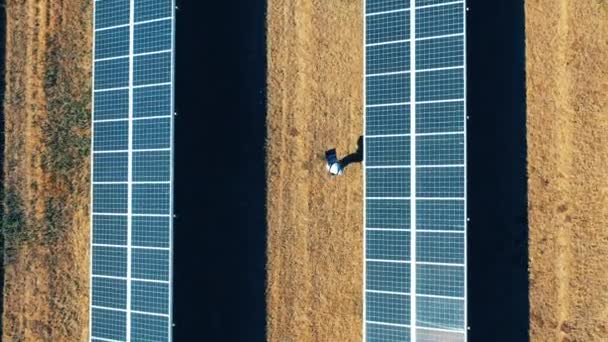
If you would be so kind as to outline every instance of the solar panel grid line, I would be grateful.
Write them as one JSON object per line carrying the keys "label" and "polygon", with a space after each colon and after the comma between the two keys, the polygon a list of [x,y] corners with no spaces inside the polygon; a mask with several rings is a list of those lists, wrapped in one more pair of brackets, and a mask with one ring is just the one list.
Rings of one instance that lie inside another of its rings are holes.
{"label": "solar panel grid line", "polygon": [[[165,53],[171,52],[171,50],[163,50],[159,51],[155,51],[142,53],[138,53],[133,55],[135,57],[151,55]],[[129,55],[125,55],[121,56],[117,56],[95,59],[95,62],[105,61],[118,59],[129,58]]]}
{"label": "solar panel grid line", "polygon": [[[171,248],[163,247],[155,247],[143,246],[139,246],[133,245],[132,248],[137,249],[142,249],[161,250],[168,250]],[[124,245],[120,245],[106,244],[94,243],[93,246],[106,247],[127,247]]]}
{"label": "solar panel grid line", "polygon": [[417,229],[418,232],[427,233],[433,232],[437,233],[456,234],[462,234],[466,233],[464,231],[450,230],[435,230],[421,229]]}
{"label": "solar panel grid line", "polygon": [[[399,8],[381,11],[373,12],[366,13],[365,16],[368,17],[377,15],[388,14],[398,12],[409,11],[411,7],[405,7],[403,8]],[[463,1],[461,0],[457,0],[459,1],[443,2],[433,4],[423,5],[421,5],[417,6],[416,9],[422,9],[434,7],[438,7],[443,6],[456,4],[463,3]]]}
{"label": "solar panel grid line", "polygon": [[[416,133],[416,103],[417,97],[416,95],[417,89],[416,85],[417,73],[416,69],[417,65],[416,60],[416,19],[417,14],[416,9],[416,0],[410,0],[410,6],[411,10],[410,15],[410,58],[409,62],[410,68],[410,144],[410,163],[413,167],[410,170],[410,212],[417,213],[416,207],[417,201],[417,181],[411,181],[416,179],[417,168]],[[410,227],[412,227],[410,235],[410,287],[411,291],[415,291],[417,284],[416,264],[417,260],[417,246],[416,242],[417,238],[416,226],[417,214],[412,214],[410,217]],[[410,341],[416,341],[417,311],[416,312],[417,300],[416,296],[410,296]]]}
{"label": "solar panel grid line", "polygon": [[127,55],[123,56],[118,56],[108,57],[96,59],[95,58],[94,62],[99,62],[115,60],[120,59],[125,59],[129,57],[130,56]]}
{"label": "solar panel grid line", "polygon": [[393,13],[409,11],[409,8],[400,8],[402,9],[397,9],[382,11],[378,12],[366,13],[365,16],[368,17],[380,15],[389,14]]}
{"label": "solar panel grid line", "polygon": [[466,299],[464,297],[450,296],[440,295],[436,295],[424,294],[418,293],[417,296],[422,297],[430,298],[447,299],[462,300]]}
{"label": "solar panel grid line", "polygon": [[406,134],[384,134],[370,135],[366,135],[365,138],[368,139],[378,138],[397,137],[408,137],[411,135],[408,133],[404,133]]}
{"label": "solar panel grid line", "polygon": [[464,263],[457,263],[439,262],[431,262],[421,261],[417,261],[416,264],[419,265],[425,265],[444,266],[465,266]]}
{"label": "solar panel grid line", "polygon": [[[468,332],[469,328],[468,323],[468,306],[467,304],[468,298],[468,240],[466,235],[468,220],[468,213],[467,209],[468,205],[466,198],[468,198],[468,169],[465,165],[464,176],[464,181],[463,188],[465,200],[464,201],[463,207],[462,226],[465,233],[464,240],[464,264],[463,289],[465,301],[463,308],[463,319],[464,341],[468,341]],[[467,39],[463,37],[463,45],[462,49],[463,53],[464,69],[463,76],[464,100],[462,118],[464,130],[464,136],[463,157],[466,164],[467,161],[468,149],[467,128],[468,118],[467,109],[467,74],[468,70],[467,65]],[[468,0],[462,0],[463,33],[466,34],[467,30],[467,12],[468,10],[466,2]]]}
{"label": "solar panel grid line", "polygon": [[417,104],[421,105],[422,104],[433,104],[442,103],[459,102],[463,102],[466,100],[463,98],[452,98],[454,99],[449,99],[433,100],[429,100],[417,101]]}
{"label": "solar panel grid line", "polygon": [[[168,214],[150,214],[134,213],[130,216],[135,217],[172,217],[172,215]],[[95,216],[127,216],[127,214],[125,213],[103,212],[93,212],[94,217]]]}
{"label": "solar panel grid line", "polygon": [[94,186],[95,185],[105,185],[126,184],[132,184],[136,185],[149,184],[170,184],[170,181],[135,181],[128,183],[130,182],[124,181],[93,181]]}
{"label": "solar panel grid line", "polygon": [[107,307],[96,305],[95,305],[90,306],[94,309],[99,309],[113,311],[117,311],[126,312],[129,310],[125,309],[117,308]]}
{"label": "solar panel grid line", "polygon": [[[171,151],[171,149],[169,148],[146,148],[142,149],[133,149],[133,152],[152,152],[167,151]],[[113,150],[97,151],[93,151],[93,154],[100,154],[121,153],[125,153],[129,151],[128,149],[126,150]]]}
{"label": "solar panel grid line", "polygon": [[[94,32],[98,32],[110,30],[120,28],[127,27],[130,25],[128,24],[119,24],[121,25],[117,25],[106,27],[95,29],[94,28]],[[99,1],[94,1],[97,2]]]}
{"label": "solar panel grid line", "polygon": [[465,1],[461,0],[457,0],[459,1],[442,2],[433,4],[426,5],[416,6],[416,10],[424,9],[429,8],[446,6],[458,4],[461,4]]}
{"label": "solar panel grid line", "polygon": [[[416,264],[419,265],[443,266],[452,266],[457,267],[455,266],[461,267],[466,266],[462,263],[455,263],[437,262],[433,262],[417,261]],[[400,260],[382,259],[378,259],[366,258],[365,261],[372,262],[398,263],[403,263],[412,264],[412,262],[408,260]],[[405,230],[400,230],[403,231]]]}
{"label": "solar panel grid line", "polygon": [[409,39],[400,39],[396,40],[392,40],[381,42],[373,43],[369,43],[365,44],[365,47],[374,47],[379,46],[396,44],[403,43],[408,43],[409,41]]}
{"label": "solar panel grid line", "polygon": [[408,168],[411,166],[407,165],[378,165],[374,166],[366,166],[367,169],[382,169],[399,168]]}
{"label": "solar panel grid line", "polygon": [[139,25],[146,24],[150,23],[164,21],[171,20],[175,19],[173,15],[170,16],[164,17],[151,19],[145,20],[140,20],[135,22],[135,25]]}
{"label": "solar panel grid line", "polygon": [[416,38],[416,41],[419,41],[432,40],[445,38],[458,37],[464,36],[464,32],[460,32],[462,33],[454,33],[438,35],[433,36],[421,37]]}
{"label": "solar panel grid line", "polygon": [[407,74],[410,72],[408,71],[395,71],[393,72],[389,72],[370,74],[366,74],[366,77],[375,77],[386,76],[403,74]]}
{"label": "solar panel grid line", "polygon": [[97,93],[100,92],[110,92],[120,90],[126,90],[135,89],[146,88],[162,86],[168,86],[173,84],[170,82],[158,82],[160,83],[155,83],[145,84],[135,85],[131,87],[127,86],[121,87],[114,87],[98,89],[96,89],[93,91]]}
{"label": "solar panel grid line", "polygon": [[169,317],[169,315],[167,314],[158,313],[146,312],[135,310],[130,310],[131,313],[136,314],[152,316],[165,317]]}
{"label": "solar panel grid line", "polygon": [[366,227],[365,230],[368,231],[394,231],[405,232],[409,232],[410,230],[411,229],[406,229],[388,228],[378,228]]}
{"label": "solar panel grid line", "polygon": [[368,262],[375,262],[394,263],[401,263],[410,264],[411,262],[407,260],[398,260],[380,259],[370,259],[368,258],[364,260]]}
{"label": "solar panel grid line", "polygon": [[[133,124],[132,120],[133,116],[133,98],[132,89],[133,85],[134,59],[133,55],[134,51],[134,20],[135,0],[130,0],[129,37],[129,89],[128,112],[128,154],[127,152],[128,160],[128,187],[127,198],[128,202],[127,213],[127,241],[128,245],[127,250],[127,289],[126,298],[128,312],[131,309],[132,301],[132,290],[131,286],[132,282],[131,276],[132,270],[132,252],[131,248],[132,234],[132,218],[133,184],[132,186],[133,168],[132,164],[133,158]],[[127,312],[126,317],[126,341],[130,341],[131,337],[131,313]]]}
{"label": "solar panel grid line", "polygon": [[158,280],[153,279],[149,279],[133,278],[132,276],[132,280],[134,281],[141,282],[160,283],[158,284],[168,284],[172,283],[170,281]]}
{"label": "solar panel grid line", "polygon": [[465,132],[463,131],[454,131],[452,132],[444,132],[426,133],[416,133],[417,138],[418,137],[427,136],[433,136],[452,135],[458,135],[465,134]]}
{"label": "solar panel grid line", "polygon": [[96,337],[94,338],[92,338],[91,341],[94,342],[100,341],[101,342],[123,342],[121,341],[106,338]]}
{"label": "solar panel grid line", "polygon": [[152,316],[165,317],[169,317],[169,315],[167,314],[149,312],[145,312],[141,311],[124,309],[117,308],[107,307],[96,305],[94,305],[90,306],[94,309],[98,309],[110,311],[114,311],[144,315]]}
{"label": "solar panel grid line", "polygon": [[412,294],[408,292],[398,292],[392,291],[376,290],[366,289],[365,292],[370,293],[374,293],[387,294],[400,295],[409,296]]}
{"label": "solar panel grid line", "polygon": [[445,299],[459,300],[463,300],[466,298],[462,297],[450,296],[438,295],[434,295],[406,292],[398,292],[392,291],[376,290],[366,289],[365,292],[369,293],[390,294],[394,295],[411,296],[415,295],[415,296],[428,298]]}
{"label": "solar panel grid line", "polygon": [[[464,66],[457,66],[441,67],[425,69],[417,70],[418,73],[429,72],[439,71],[454,70],[464,69]],[[409,74],[411,72],[408,70],[404,70],[402,71],[398,71],[379,73],[366,74],[365,76],[368,77],[375,77],[393,75],[405,74]]]}
{"label": "solar panel grid line", "polygon": [[[389,40],[380,42],[368,43],[365,44],[365,47],[373,47],[387,45],[397,44],[402,43],[406,43],[410,42],[410,39],[397,39],[395,40]],[[439,39],[446,38],[460,37],[464,36],[464,33],[451,33],[449,34],[445,34],[433,36],[415,38],[416,41],[422,41]]]}
{"label": "solar panel grid line", "polygon": [[424,327],[418,326],[417,329],[431,331],[443,332],[450,333],[459,333],[464,334],[465,332],[465,330],[452,329],[444,329],[436,327]]}
{"label": "solar panel grid line", "polygon": [[172,82],[160,82],[158,83],[151,83],[147,84],[135,85],[132,87],[134,89],[145,88],[161,86],[166,85],[172,85]]}
{"label": "solar panel grid line", "polygon": [[[172,319],[173,315],[173,262],[174,252],[173,248],[174,244],[173,225],[173,220],[169,218],[169,246],[170,250],[169,255],[170,259],[169,268],[169,276],[168,305],[169,319],[167,320],[168,338],[168,342],[173,341],[173,323]],[[172,32],[171,39],[171,48],[172,52],[171,59],[171,73],[170,78],[172,84],[175,84],[175,67],[176,63],[175,58],[175,37],[176,27],[175,18],[176,0],[171,0],[171,28]],[[171,195],[169,201],[169,206],[171,217],[174,212],[174,198],[173,194],[174,190],[174,170],[172,166],[169,171],[169,177],[171,184],[170,189]],[[175,115],[175,89],[172,85],[170,92],[170,110],[169,115]],[[173,147],[175,143],[175,130],[174,119],[172,118],[172,123],[170,131],[170,143]],[[174,150],[172,147],[170,154],[170,165],[174,165]]]}
{"label": "solar panel grid line", "polygon": [[[173,15],[168,17],[158,18],[154,19],[139,21],[135,22],[134,25],[139,25],[162,21],[171,20],[173,19]],[[131,25],[129,24],[119,24],[121,25],[117,25],[95,29],[94,28],[94,32],[96,32],[110,30],[118,28],[127,27]],[[99,2],[103,0],[97,0],[94,2]]]}
{"label": "solar panel grid line", "polygon": [[[155,280],[150,279],[130,278],[134,281],[141,282],[146,282],[162,284],[169,284],[169,281]],[[128,278],[124,277],[115,276],[101,275],[92,275],[92,278],[114,279],[117,280],[125,280]]]}
{"label": "solar panel grid line", "polygon": [[454,70],[464,69],[464,66],[460,65],[456,65],[458,66],[440,67],[435,68],[423,69],[417,70],[418,73],[431,72],[437,71]]}
{"label": "solar panel grid line", "polygon": [[380,325],[388,326],[399,327],[409,328],[411,326],[408,324],[400,324],[384,322],[380,322],[367,320],[366,323]]}
{"label": "solar panel grid line", "polygon": [[466,166],[463,164],[439,164],[437,165],[418,165],[415,167],[420,169],[427,168],[451,168],[456,167],[461,168]]}
{"label": "solar panel grid line", "polygon": [[371,104],[365,105],[366,108],[385,107],[399,106],[408,105],[409,107],[410,103],[408,102],[397,102],[393,103],[389,103],[375,104]]}

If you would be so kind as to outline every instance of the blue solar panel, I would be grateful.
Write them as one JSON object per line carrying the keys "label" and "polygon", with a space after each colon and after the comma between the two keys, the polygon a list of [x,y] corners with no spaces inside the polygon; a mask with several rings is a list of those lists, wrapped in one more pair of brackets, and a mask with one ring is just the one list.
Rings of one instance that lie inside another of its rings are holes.
{"label": "blue solar panel", "polygon": [[93,244],[98,245],[127,245],[127,217],[123,216],[93,215],[92,224],[95,228],[93,231]]}
{"label": "blue solar panel", "polygon": [[172,259],[173,126],[174,96],[173,76],[174,16],[175,0],[95,0],[93,106],[92,207],[91,224],[92,228],[90,341],[171,341]]}
{"label": "blue solar panel", "polygon": [[124,26],[122,27],[95,32],[95,55],[97,59],[109,58],[125,56],[129,54],[129,27]]}
{"label": "blue solar panel", "polygon": [[129,110],[129,90],[125,89],[118,90],[98,92],[95,95],[95,101],[93,111],[96,120],[128,119]]}
{"label": "blue solar panel", "polygon": [[466,129],[465,0],[365,0],[365,7],[365,226],[365,286],[364,335],[367,342],[463,342],[467,340],[466,297]]}
{"label": "blue solar panel", "polygon": [[171,110],[171,103],[172,87],[168,85],[160,85],[162,86],[157,86],[138,88],[134,90],[133,99],[133,117],[140,118],[166,115],[167,112]]}
{"label": "blue solar panel", "polygon": [[409,229],[410,225],[410,200],[384,199],[368,199],[366,202],[366,227],[370,228],[379,227],[387,229]]}

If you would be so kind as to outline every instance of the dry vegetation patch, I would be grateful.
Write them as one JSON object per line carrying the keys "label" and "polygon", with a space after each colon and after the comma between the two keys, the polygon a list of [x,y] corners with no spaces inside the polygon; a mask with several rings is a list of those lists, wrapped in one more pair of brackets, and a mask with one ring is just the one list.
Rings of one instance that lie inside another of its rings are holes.
{"label": "dry vegetation patch", "polygon": [[528,129],[528,157],[529,191],[531,336],[533,341],[608,341],[608,210],[608,7],[605,1],[526,0]]}
{"label": "dry vegetation patch", "polygon": [[268,131],[268,282],[267,290],[268,334],[269,341],[361,341],[362,295],[362,174],[359,165],[348,166],[343,177],[330,178],[324,168],[324,151],[335,146],[341,155],[356,151],[358,138],[362,133],[362,1],[290,0],[269,0],[268,5],[268,92],[269,96]]}
{"label": "dry vegetation patch", "polygon": [[7,18],[6,95],[4,106],[6,128],[4,190],[5,215],[3,225],[5,244],[4,266],[5,270],[3,338],[8,341],[73,341],[86,339],[88,321],[89,223],[88,225],[90,118],[91,0],[8,0],[6,4]]}

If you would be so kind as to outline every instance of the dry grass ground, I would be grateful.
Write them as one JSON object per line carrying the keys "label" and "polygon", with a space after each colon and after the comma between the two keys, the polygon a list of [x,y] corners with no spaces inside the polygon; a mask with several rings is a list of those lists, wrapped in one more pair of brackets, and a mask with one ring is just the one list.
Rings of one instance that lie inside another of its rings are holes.
{"label": "dry grass ground", "polygon": [[362,171],[359,165],[350,166],[343,177],[330,178],[324,168],[324,151],[335,146],[340,154],[355,151],[362,131],[362,1],[290,0],[269,0],[268,15],[269,114],[268,173],[268,278],[267,296],[269,341],[357,341],[361,340],[362,296]]}
{"label": "dry grass ground", "polygon": [[5,274],[3,328],[3,341],[84,341],[87,335],[88,305],[89,228],[88,223],[89,179],[88,157],[89,151],[89,132],[91,17],[91,0],[7,0],[6,93],[4,108],[6,127],[4,194],[5,215],[3,225],[6,251],[4,257]]}
{"label": "dry grass ground", "polygon": [[608,341],[608,3],[604,1],[528,0],[526,4],[527,48],[528,144],[530,255],[530,271],[531,333],[532,341]]}

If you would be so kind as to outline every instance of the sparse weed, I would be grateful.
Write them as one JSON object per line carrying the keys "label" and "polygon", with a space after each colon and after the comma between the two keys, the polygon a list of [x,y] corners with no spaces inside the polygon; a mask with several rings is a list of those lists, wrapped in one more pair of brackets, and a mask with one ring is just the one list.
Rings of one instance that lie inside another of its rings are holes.
{"label": "sparse weed", "polygon": [[14,250],[23,242],[29,241],[34,237],[33,232],[29,229],[27,229],[25,212],[20,198],[14,190],[10,189],[5,189],[3,201],[4,212],[1,223],[2,229],[2,244],[4,245],[5,255],[5,262],[10,258]]}

